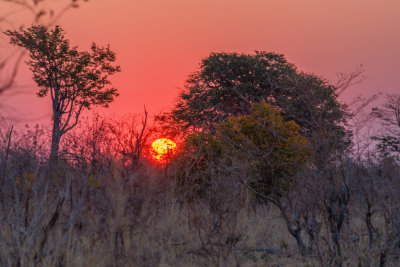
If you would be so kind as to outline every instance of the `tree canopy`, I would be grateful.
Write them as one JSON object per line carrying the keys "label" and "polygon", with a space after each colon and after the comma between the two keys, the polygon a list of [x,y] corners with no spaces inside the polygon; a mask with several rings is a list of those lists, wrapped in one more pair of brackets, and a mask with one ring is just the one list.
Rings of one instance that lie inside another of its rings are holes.
{"label": "tree canopy", "polygon": [[282,54],[263,52],[256,52],[252,54],[224,53],[213,53],[208,57],[202,60],[199,70],[193,73],[186,82],[177,103],[165,119],[170,119],[174,124],[178,124],[181,129],[192,131],[213,131],[215,124],[225,121],[228,117],[249,114],[251,109],[251,104],[266,101],[278,109],[285,120],[293,120],[300,125],[302,133],[309,137],[318,128],[329,126],[333,131],[340,132],[344,136],[345,131],[342,126],[345,115],[345,106],[338,102],[334,86],[317,76],[298,71],[294,65],[288,62]]}

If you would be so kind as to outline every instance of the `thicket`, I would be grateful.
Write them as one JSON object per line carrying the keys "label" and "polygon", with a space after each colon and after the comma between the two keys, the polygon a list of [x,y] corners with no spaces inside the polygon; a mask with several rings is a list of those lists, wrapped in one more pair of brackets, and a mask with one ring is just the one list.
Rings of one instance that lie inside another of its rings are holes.
{"label": "thicket", "polygon": [[[262,132],[257,129],[255,137],[250,131],[240,136],[240,140],[223,139],[206,143],[198,136],[191,138],[192,149],[179,154],[169,162],[167,170],[150,162],[145,155],[137,158],[133,144],[148,144],[146,140],[135,140],[139,132],[127,119],[114,121],[98,117],[82,123],[82,127],[89,130],[86,135],[71,132],[62,147],[63,161],[56,167],[47,165],[49,132],[39,127],[28,128],[23,131],[1,132],[1,198],[0,257],[2,266],[202,266],[206,265],[229,266],[237,264],[244,266],[286,265],[291,266],[337,266],[343,264],[363,266],[391,266],[398,263],[400,235],[399,163],[392,157],[364,157],[361,161],[344,156],[322,170],[315,170],[311,154],[303,164],[295,159],[296,171],[292,173],[290,187],[268,182],[268,187],[261,187],[263,180],[254,181],[253,177],[263,178],[260,164],[269,164],[260,158],[251,156],[255,151],[242,150]],[[250,119],[240,117],[221,125],[229,132],[243,130],[231,124]],[[141,118],[130,117],[131,121],[141,125]],[[117,129],[132,129],[119,136]],[[111,142],[116,135],[120,138],[118,142]],[[287,161],[282,163],[285,169],[289,166]],[[145,129],[146,137],[152,135]],[[286,169],[280,177],[286,177]],[[236,150],[235,145],[244,147]]]}

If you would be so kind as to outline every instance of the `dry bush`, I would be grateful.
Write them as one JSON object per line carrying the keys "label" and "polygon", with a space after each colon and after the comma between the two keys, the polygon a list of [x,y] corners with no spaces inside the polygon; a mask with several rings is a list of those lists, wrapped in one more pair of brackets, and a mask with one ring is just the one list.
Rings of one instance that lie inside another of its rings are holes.
{"label": "dry bush", "polygon": [[[174,159],[165,166],[154,166],[144,159],[132,168],[124,159],[116,157],[99,144],[109,141],[101,130],[101,123],[87,128],[89,134],[74,137],[86,152],[85,161],[69,160],[61,161],[59,166],[49,168],[45,160],[48,154],[46,143],[47,133],[38,127],[21,132],[14,131],[9,142],[9,131],[2,132],[0,146],[0,170],[5,172],[0,200],[0,258],[2,266],[340,266],[396,266],[399,262],[400,218],[399,193],[400,189],[399,164],[395,159],[374,157],[368,161],[363,159],[349,161],[346,157],[332,160],[321,169],[313,168],[304,169],[295,177],[296,181],[288,191],[281,191],[280,197],[262,201],[242,181],[248,181],[254,172],[249,167],[248,158],[235,158],[233,154],[207,156],[191,151],[191,158],[186,153]],[[91,161],[94,146],[96,165]],[[204,185],[203,190],[198,190],[198,185]]]}
{"label": "dry bush", "polygon": [[74,131],[67,133],[62,143],[62,157],[69,160],[82,167],[86,166],[90,166],[94,168],[100,168],[103,166],[110,166],[112,158],[120,160],[122,165],[126,167],[135,168],[142,163],[150,158],[148,150],[150,137],[154,134],[154,126],[149,126],[148,119],[148,114],[145,109],[143,116],[129,114],[118,118],[108,118],[94,113],[92,119],[84,118]]}

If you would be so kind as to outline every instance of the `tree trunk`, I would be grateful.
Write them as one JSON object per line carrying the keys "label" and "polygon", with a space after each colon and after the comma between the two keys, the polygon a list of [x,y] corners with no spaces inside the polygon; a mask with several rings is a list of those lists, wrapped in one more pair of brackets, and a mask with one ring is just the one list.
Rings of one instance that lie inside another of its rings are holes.
{"label": "tree trunk", "polygon": [[287,228],[289,232],[296,240],[300,253],[301,256],[306,256],[308,253],[308,251],[305,244],[304,243],[301,236],[302,229],[301,227],[297,227],[294,229],[289,227],[287,223]]}
{"label": "tree trunk", "polygon": [[374,246],[374,233],[375,231],[372,222],[372,218],[371,205],[368,201],[367,206],[367,210],[365,216],[365,221],[367,226],[369,241],[369,251],[372,251]]}
{"label": "tree trunk", "polygon": [[307,249],[302,239],[301,233],[303,229],[303,227],[300,222],[297,218],[294,218],[294,223],[297,227],[293,227],[290,218],[282,204],[281,204],[279,200],[275,202],[271,202],[276,206],[277,206],[280,211],[282,215],[284,220],[285,220],[288,232],[295,238],[301,255],[305,257],[307,253]]}
{"label": "tree trunk", "polygon": [[60,128],[61,122],[61,115],[56,112],[54,113],[53,114],[54,120],[53,125],[52,138],[51,147],[50,158],[50,162],[54,163],[58,161],[59,145],[61,137],[61,132]]}

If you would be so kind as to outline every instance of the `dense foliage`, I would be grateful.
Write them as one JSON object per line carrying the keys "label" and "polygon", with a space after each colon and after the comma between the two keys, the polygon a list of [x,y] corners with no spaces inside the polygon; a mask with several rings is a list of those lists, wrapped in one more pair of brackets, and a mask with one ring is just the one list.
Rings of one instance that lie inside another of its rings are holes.
{"label": "dense foliage", "polygon": [[253,104],[249,115],[243,115],[236,117],[231,117],[225,122],[218,126],[219,133],[218,136],[232,150],[231,155],[237,154],[238,159],[243,161],[245,158],[252,177],[252,183],[265,189],[257,188],[262,192],[268,192],[272,186],[276,189],[287,188],[291,180],[310,158],[311,152],[307,139],[299,134],[300,127],[293,121],[285,122],[279,112],[272,106],[266,103],[260,103],[258,104]]}
{"label": "dense foliage", "polygon": [[[285,122],[278,111],[272,105],[265,103],[252,104],[251,114],[234,117],[229,117],[226,122],[216,125],[215,134],[209,133],[198,133],[188,137],[187,146],[181,159],[184,165],[190,164],[192,168],[189,176],[186,172],[181,174],[180,183],[186,187],[190,185],[201,193],[210,181],[210,167],[212,175],[228,173],[236,170],[238,174],[244,172],[249,175],[244,182],[252,184],[254,190],[261,194],[267,194],[272,190],[279,191],[288,189],[298,171],[304,167],[312,153],[306,138],[300,135],[299,131],[300,127],[293,121]],[[244,178],[239,176],[240,180]]]}
{"label": "dense foliage", "polygon": [[245,115],[250,113],[252,103],[264,101],[273,105],[280,110],[284,120],[293,120],[301,126],[301,131],[307,136],[311,136],[319,127],[327,125],[336,133],[344,135],[345,130],[342,125],[345,118],[345,107],[337,101],[337,97],[335,93],[335,88],[326,81],[313,74],[307,74],[299,71],[280,54],[264,52],[257,52],[253,54],[223,53],[213,53],[208,57],[202,60],[199,70],[191,75],[186,82],[185,87],[179,98],[178,102],[170,113],[173,123],[180,125],[182,129],[197,130],[213,130],[216,123],[221,123],[231,116]]}

